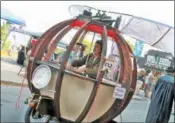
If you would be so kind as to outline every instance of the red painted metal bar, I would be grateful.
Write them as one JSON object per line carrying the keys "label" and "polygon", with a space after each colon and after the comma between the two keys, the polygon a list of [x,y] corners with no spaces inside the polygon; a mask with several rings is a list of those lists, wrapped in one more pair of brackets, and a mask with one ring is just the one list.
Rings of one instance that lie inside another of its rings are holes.
{"label": "red painted metal bar", "polygon": [[[89,31],[90,31],[101,34],[102,36],[103,32],[103,26],[98,26],[101,24],[97,25],[92,23],[93,24],[90,24],[88,25],[86,30]],[[81,27],[85,22],[78,20],[74,21],[70,26],[75,27]],[[110,37],[115,37],[116,34],[115,33],[113,30],[112,26],[110,29],[107,29],[107,35]]]}

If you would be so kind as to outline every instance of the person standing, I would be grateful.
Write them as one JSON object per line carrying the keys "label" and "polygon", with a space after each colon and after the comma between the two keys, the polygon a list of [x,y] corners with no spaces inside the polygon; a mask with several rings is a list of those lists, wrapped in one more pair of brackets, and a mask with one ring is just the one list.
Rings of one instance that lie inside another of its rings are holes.
{"label": "person standing", "polygon": [[21,50],[19,50],[18,54],[17,63],[21,65],[24,65],[24,62],[26,58],[25,53],[25,47],[23,46],[22,45]]}
{"label": "person standing", "polygon": [[145,97],[146,97],[150,98],[150,93],[152,89],[154,82],[154,77],[151,73],[150,75],[148,75],[146,83],[146,86],[144,90],[145,90]]}
{"label": "person standing", "polygon": [[73,60],[70,66],[67,65],[66,68],[72,70],[73,70],[79,73],[87,73],[89,77],[93,78],[95,79],[97,75],[100,63],[102,50],[103,46],[102,44],[102,40],[97,40],[95,43],[94,50],[93,48],[93,53],[91,53],[87,55],[82,58],[77,60]]}
{"label": "person standing", "polygon": [[136,87],[135,94],[138,95],[140,94],[140,90],[144,87],[145,80],[145,76],[146,72],[144,69],[140,69],[138,72],[137,79],[137,83]]}
{"label": "person standing", "polygon": [[175,82],[174,84],[175,69],[174,67],[170,67],[166,70],[166,74],[158,78],[157,82],[153,89],[151,97],[151,100],[147,114],[146,121],[146,123],[168,123],[168,122],[170,118],[173,102],[173,101],[175,97]]}

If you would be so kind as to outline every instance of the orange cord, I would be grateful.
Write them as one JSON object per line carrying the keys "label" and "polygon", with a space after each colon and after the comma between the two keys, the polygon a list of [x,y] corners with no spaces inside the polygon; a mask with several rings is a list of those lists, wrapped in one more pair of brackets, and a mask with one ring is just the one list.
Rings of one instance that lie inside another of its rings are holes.
{"label": "orange cord", "polygon": [[15,104],[16,109],[19,108],[19,104],[22,93],[23,88],[26,77],[26,73],[27,73],[25,68],[25,74],[23,80],[21,84],[21,87],[20,92],[18,98],[16,102],[16,106]]}

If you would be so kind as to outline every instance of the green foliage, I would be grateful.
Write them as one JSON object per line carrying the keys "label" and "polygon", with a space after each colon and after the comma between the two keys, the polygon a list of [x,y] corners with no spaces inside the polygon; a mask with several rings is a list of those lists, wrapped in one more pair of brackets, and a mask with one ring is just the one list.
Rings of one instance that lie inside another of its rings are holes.
{"label": "green foliage", "polygon": [[[89,50],[91,45],[91,41],[85,39],[85,41],[84,39],[82,43],[86,46],[85,50],[85,54],[88,54],[89,52]],[[58,45],[57,47],[54,51],[55,54],[62,54],[66,51],[65,50],[64,48],[60,48]]]}
{"label": "green foliage", "polygon": [[134,46],[130,41],[126,40],[126,41],[130,47],[133,53],[134,47]]}
{"label": "green foliage", "polygon": [[8,50],[10,47],[11,41],[7,40],[6,39],[6,38],[8,34],[10,28],[10,24],[6,23],[8,24],[3,24],[1,27],[1,41],[5,41],[6,40],[6,41],[2,49],[4,50]]}
{"label": "green foliage", "polygon": [[85,39],[85,41],[84,39],[82,43],[86,46],[85,50],[85,54],[88,54],[89,52],[90,47],[91,45],[91,41]]}
{"label": "green foliage", "polygon": [[57,47],[54,51],[55,54],[63,54],[65,50],[66,49],[60,48]]}
{"label": "green foliage", "polygon": [[1,27],[1,40],[3,40],[3,42],[8,34],[10,28],[10,24],[3,24]]}
{"label": "green foliage", "polygon": [[7,40],[6,41],[3,47],[2,46],[2,50],[9,50],[10,49],[11,41]]}

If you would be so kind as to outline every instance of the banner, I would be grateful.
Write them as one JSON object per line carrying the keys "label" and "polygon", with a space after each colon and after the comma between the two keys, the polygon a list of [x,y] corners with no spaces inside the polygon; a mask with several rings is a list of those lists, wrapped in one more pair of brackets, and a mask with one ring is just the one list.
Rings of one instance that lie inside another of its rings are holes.
{"label": "banner", "polygon": [[133,52],[136,57],[141,57],[142,51],[144,47],[144,42],[139,40],[136,40],[135,47],[134,46],[134,51]]}
{"label": "banner", "polygon": [[174,58],[172,54],[170,53],[168,53],[156,50],[149,50],[145,56],[146,57],[141,58],[143,57],[138,58],[137,64],[138,62],[139,67],[141,67],[149,69],[153,69],[159,71],[163,71],[167,69],[168,67],[173,66],[174,66]]}

